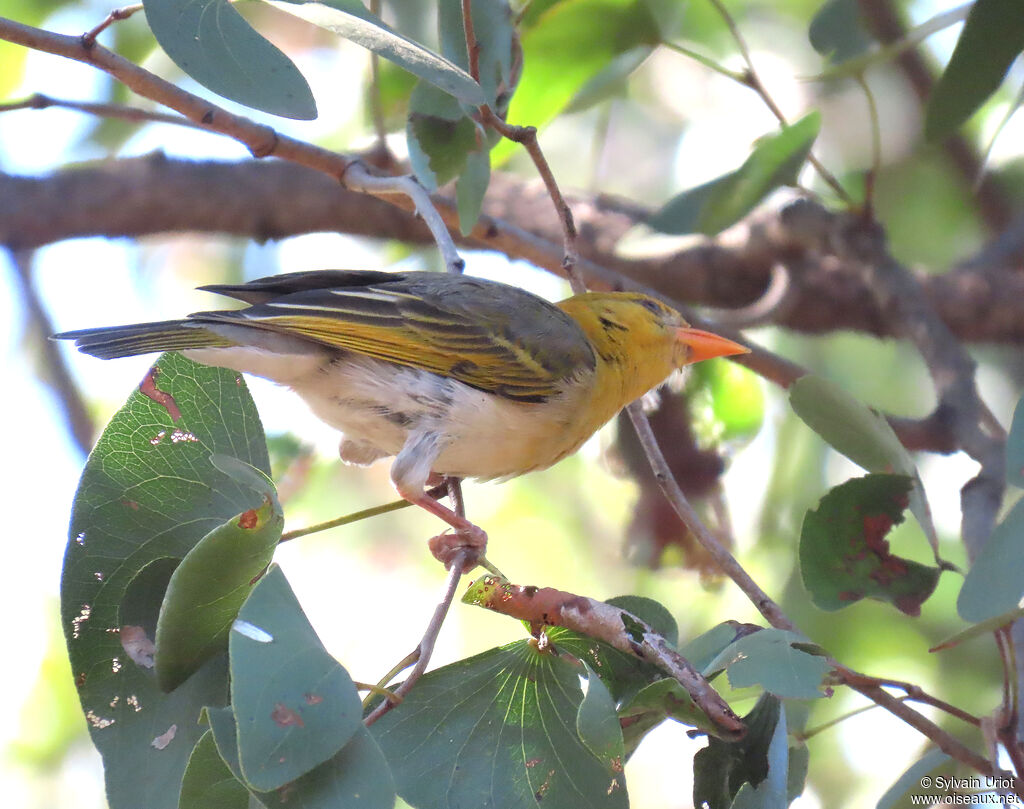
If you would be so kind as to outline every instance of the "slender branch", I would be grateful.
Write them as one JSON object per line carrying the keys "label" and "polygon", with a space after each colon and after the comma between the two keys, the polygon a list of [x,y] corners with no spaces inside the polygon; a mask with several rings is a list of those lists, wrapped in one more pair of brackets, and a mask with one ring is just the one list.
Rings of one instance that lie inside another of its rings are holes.
{"label": "slender branch", "polygon": [[[961,135],[954,135],[945,139],[940,146],[960,180],[961,187],[976,200],[979,213],[989,230],[997,234],[1008,227],[1013,217],[1014,205],[1006,190],[997,178],[983,171],[983,163],[973,144]],[[883,45],[898,42],[906,37],[907,30],[894,3],[890,0],[859,0],[859,7],[869,29]],[[903,73],[921,106],[931,97],[935,82],[935,71],[922,54],[921,49],[917,47],[900,52],[895,64]]]}
{"label": "slender branch", "polygon": [[[65,36],[0,17],[0,38],[27,47],[93,65],[117,79],[138,94],[177,111],[195,124],[230,137],[245,145],[256,158],[272,156],[315,169],[335,178],[343,184],[392,201],[400,207],[416,210],[426,221],[440,248],[449,269],[455,271],[462,263],[427,193],[410,177],[403,182],[388,182],[386,178],[376,178],[360,165],[352,173],[348,172],[358,160],[285,135],[242,116],[236,115],[198,96],[183,90],[94,42],[86,46],[80,37]],[[396,193],[406,193],[410,198],[394,199]],[[449,219],[453,224],[458,218],[450,215]]]}
{"label": "slender branch", "polygon": [[[494,112],[487,103],[478,107],[480,121],[506,138],[524,146],[531,158],[547,190],[562,229],[563,241],[563,255],[561,266],[568,278],[574,292],[581,293],[586,291],[586,284],[576,269],[579,259],[576,243],[578,235],[571,208],[566,201],[539,144],[536,127],[510,125]],[[462,0],[463,23],[471,76],[479,82],[479,44],[476,38],[472,18],[472,0]]]}
{"label": "slender branch", "polygon": [[874,183],[881,169],[881,131],[879,113],[874,95],[863,75],[858,74],[855,78],[863,93],[867,104],[870,124],[872,164],[868,174],[865,186],[864,215],[871,216],[873,209]]}
{"label": "slender branch", "polygon": [[[383,514],[403,509],[412,505],[408,500],[398,500],[390,503],[366,509],[302,528],[284,532],[279,540],[279,544],[319,532],[349,524]],[[437,498],[443,497],[446,493],[446,487],[437,485],[426,492],[430,497]]]}
{"label": "slender branch", "polygon": [[[471,558],[471,550],[466,549],[457,551],[451,562],[441,598],[418,646],[405,660],[416,662],[406,680],[392,691],[394,697],[401,699],[413,686],[425,671],[433,651],[439,633],[454,597],[464,567]],[[392,699],[386,699],[364,718],[364,726],[369,727],[398,703]]]}
{"label": "slender branch", "polygon": [[143,6],[141,3],[112,10],[107,17],[81,37],[82,45],[87,48],[91,48],[95,43],[97,36],[114,23],[128,18],[138,12],[143,10]]}
{"label": "slender branch", "polygon": [[77,111],[106,118],[112,118],[136,122],[164,123],[209,131],[208,127],[178,115],[157,112],[119,104],[83,102],[57,98],[39,93],[34,94],[20,101],[0,103],[0,113],[29,109],[36,110],[51,108],[59,108]]}
{"label": "slender branch", "polygon": [[844,667],[837,667],[836,672],[844,683],[851,686],[855,684],[897,688],[905,692],[905,698],[917,702],[930,705],[951,715],[970,725],[977,727],[981,727],[981,719],[926,692],[917,685],[903,681],[890,679],[871,677]]}
{"label": "slender branch", "polygon": [[87,405],[58,345],[47,338],[56,331],[48,312],[37,292],[32,277],[32,251],[12,251],[17,286],[26,316],[25,332],[27,340],[38,353],[40,361],[38,366],[40,379],[51,388],[58,402],[70,435],[83,455],[90,453],[96,432],[96,427]]}
{"label": "slender branch", "polygon": [[[383,107],[381,97],[379,55],[374,51],[370,51],[370,69],[371,81],[369,91],[369,103],[374,130],[377,142],[376,150],[382,157],[389,154],[387,143],[387,129],[385,124]],[[370,13],[379,18],[381,11],[381,0],[370,0]]]}
{"label": "slender branch", "polygon": [[[762,82],[755,68],[749,48],[734,19],[721,0],[710,0],[723,20],[737,45],[746,66],[746,73],[742,78],[741,83],[755,91],[783,127],[788,125],[787,119]],[[813,153],[809,153],[807,159],[822,179],[845,204],[852,206],[853,200],[835,177],[820,161]]]}
{"label": "slender branch", "polygon": [[677,53],[693,60],[715,72],[737,83],[747,85],[747,78],[746,74],[728,69],[710,57],[693,50],[680,44],[668,41],[661,43],[664,47]]}
{"label": "slender branch", "polygon": [[500,578],[488,576],[473,585],[471,592],[472,603],[508,616],[529,622],[536,636],[547,626],[561,626],[602,641],[624,653],[657,666],[678,681],[720,730],[724,738],[740,738],[746,731],[745,725],[701,674],[646,622],[629,612],[597,600],[556,589],[514,585]]}
{"label": "slender branch", "polygon": [[380,176],[371,174],[359,161],[352,161],[344,175],[344,182],[348,188],[380,197],[389,194],[400,194],[413,201],[417,213],[423,220],[431,232],[441,254],[448,272],[461,273],[465,266],[465,262],[459,255],[446,225],[431,200],[429,193],[412,175],[392,176]]}

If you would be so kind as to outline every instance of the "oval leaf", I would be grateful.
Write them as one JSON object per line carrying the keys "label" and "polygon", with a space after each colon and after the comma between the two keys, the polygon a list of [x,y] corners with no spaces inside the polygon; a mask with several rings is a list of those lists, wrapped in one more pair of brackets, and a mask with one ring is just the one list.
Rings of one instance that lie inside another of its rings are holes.
{"label": "oval leaf", "polygon": [[342,36],[376,53],[467,104],[478,107],[487,100],[481,87],[470,75],[447,59],[394,31],[388,25],[371,13],[357,0],[332,0],[328,2],[303,2],[299,0],[266,0],[274,7]]}
{"label": "oval leaf", "polygon": [[292,61],[275,46],[255,31],[227,0],[144,0],[143,4],[148,22],[158,42],[178,67],[202,85],[217,94],[246,106],[283,117],[304,120],[316,119],[316,106],[308,84]]}
{"label": "oval leaf", "polygon": [[[380,749],[365,728],[359,727],[350,741],[332,758],[280,789],[262,793],[249,787],[249,791],[263,806],[275,809],[393,809],[396,797],[394,783],[389,767]],[[236,722],[230,708],[205,711],[218,751],[235,778],[241,779]]]}
{"label": "oval leaf", "polygon": [[453,98],[432,85],[420,82],[414,89],[410,98],[406,130],[411,162],[415,174],[422,184],[432,192],[462,172],[469,154],[478,148],[476,124],[463,112],[461,105]]}
{"label": "oval leaf", "polygon": [[240,769],[245,782],[259,792],[274,790],[303,775],[334,756],[346,744],[361,725],[361,708],[356,689],[346,670],[326,652],[301,609],[280,568],[274,567],[260,580],[241,609],[229,639],[232,703],[237,725]]}
{"label": "oval leaf", "polygon": [[1024,397],[1022,397],[1015,408],[1007,440],[1006,451],[1007,473],[1007,482],[1015,487],[1024,488]]}
{"label": "oval leaf", "polygon": [[1007,613],[1020,605],[1024,592],[1024,514],[1024,500],[1020,500],[996,527],[976,558],[966,577],[958,597],[957,606],[958,613],[964,620],[975,623]]}
{"label": "oval leaf", "polygon": [[1024,8],[1019,0],[976,0],[968,16],[949,63],[935,87],[927,104],[925,122],[925,136],[931,140],[940,139],[954,132],[998,89],[1011,65],[1024,48]]}
{"label": "oval leaf", "polygon": [[208,460],[213,452],[232,456],[267,471],[269,467],[261,425],[244,383],[235,372],[197,365],[176,354],[162,355],[140,386],[108,424],[88,460],[75,497],[61,587],[61,608],[72,668],[93,739],[105,760],[108,802],[113,809],[177,809],[179,785],[189,757],[203,730],[195,721],[202,706],[224,704],[227,699],[227,660],[215,657],[172,694],[161,693],[152,674],[152,642],[163,590],[176,564],[201,538],[233,515],[259,505],[261,497],[216,469]]}
{"label": "oval leaf", "polygon": [[246,511],[215,529],[198,543],[185,557],[172,576],[163,599],[156,631],[155,669],[158,683],[164,691],[171,691],[183,682],[209,658],[227,649],[229,630],[257,578],[271,561],[282,531],[284,517],[268,494],[263,505]]}
{"label": "oval leaf", "polygon": [[762,629],[739,638],[719,654],[706,670],[713,671],[725,668],[730,684],[735,688],[760,686],[770,693],[781,698],[812,699],[824,696],[819,688],[829,667],[824,656],[812,654],[799,647],[807,642],[796,633],[775,629]]}
{"label": "oval leaf", "polygon": [[236,778],[218,752],[212,732],[206,731],[193,750],[183,777],[178,809],[249,809],[249,793],[245,786]]}
{"label": "oval leaf", "polygon": [[646,221],[649,226],[662,232],[672,234],[700,233],[714,235],[740,220],[771,192],[784,185],[795,185],[799,171],[807,157],[820,128],[821,116],[815,111],[779,132],[761,139],[750,156],[739,169],[674,197]]}
{"label": "oval leaf", "polygon": [[938,581],[939,570],[893,555],[885,536],[893,526],[902,521],[912,481],[905,476],[872,474],[861,478],[852,479],[834,488],[821,499],[818,509],[807,511],[801,531],[799,554],[802,579],[814,603],[823,610],[835,611],[866,597],[889,602],[908,615],[918,615],[922,603],[931,595]]}
{"label": "oval leaf", "polygon": [[938,539],[922,484],[911,456],[900,442],[894,431],[882,415],[850,395],[829,380],[813,375],[804,375],[790,387],[790,403],[795,413],[833,448],[870,472],[895,472],[912,478],[913,484],[909,497],[909,506],[922,529],[938,561]]}

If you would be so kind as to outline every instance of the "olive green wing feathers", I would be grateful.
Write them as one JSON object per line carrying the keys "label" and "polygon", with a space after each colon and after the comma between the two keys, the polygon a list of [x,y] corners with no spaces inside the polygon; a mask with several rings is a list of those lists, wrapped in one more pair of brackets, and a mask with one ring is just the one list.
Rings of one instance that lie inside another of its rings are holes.
{"label": "olive green wing feathers", "polygon": [[558,392],[565,381],[593,370],[596,362],[593,348],[574,319],[554,305],[518,288],[485,280],[440,273],[392,273],[345,271],[325,271],[273,277],[242,285],[207,288],[254,304],[237,312],[205,312],[191,316],[196,322],[227,322],[298,336],[329,346],[449,377],[479,389],[519,401],[541,401]]}

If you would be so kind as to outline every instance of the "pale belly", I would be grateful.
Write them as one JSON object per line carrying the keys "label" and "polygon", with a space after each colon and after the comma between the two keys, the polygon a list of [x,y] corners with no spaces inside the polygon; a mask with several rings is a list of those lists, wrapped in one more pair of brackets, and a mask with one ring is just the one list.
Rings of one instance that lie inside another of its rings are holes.
{"label": "pale belly", "polygon": [[359,463],[398,454],[412,434],[431,430],[440,434],[440,450],[430,469],[438,474],[487,480],[511,477],[550,466],[574,451],[600,424],[581,426],[582,413],[577,389],[557,395],[540,404],[518,402],[479,391],[458,381],[356,355],[333,358],[320,354],[287,357],[249,348],[191,350],[184,353],[199,361],[261,376],[291,387],[321,420],[343,433],[342,458]]}

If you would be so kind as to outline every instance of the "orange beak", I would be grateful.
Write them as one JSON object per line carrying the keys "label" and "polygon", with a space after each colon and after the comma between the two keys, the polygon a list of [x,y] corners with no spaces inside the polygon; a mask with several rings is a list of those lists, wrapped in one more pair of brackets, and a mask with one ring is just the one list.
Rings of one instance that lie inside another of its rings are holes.
{"label": "orange beak", "polygon": [[677,329],[677,340],[688,347],[690,355],[688,365],[715,357],[749,353],[750,349],[724,337],[702,330],[687,327]]}

